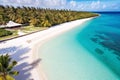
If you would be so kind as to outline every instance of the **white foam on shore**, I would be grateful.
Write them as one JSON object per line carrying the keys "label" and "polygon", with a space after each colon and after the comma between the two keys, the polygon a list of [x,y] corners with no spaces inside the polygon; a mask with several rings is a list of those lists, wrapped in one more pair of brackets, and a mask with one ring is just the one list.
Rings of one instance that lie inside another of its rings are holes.
{"label": "white foam on shore", "polygon": [[9,53],[13,58],[14,59],[18,61],[18,64],[16,68],[16,69],[21,72],[20,73],[16,78],[18,79],[16,80],[46,80],[45,76],[44,75],[40,69],[39,66],[40,68],[40,63],[38,59],[39,59],[35,50],[36,47],[37,49],[37,45],[42,43],[47,40],[60,34],[73,28],[78,26],[79,25],[83,25],[81,24],[89,20],[94,19],[92,18],[85,18],[87,19],[82,19],[78,20],[65,23],[58,25],[54,27],[49,28],[49,29],[38,32],[25,36],[10,40],[9,40],[5,42],[0,43],[0,53],[4,54],[5,53]]}

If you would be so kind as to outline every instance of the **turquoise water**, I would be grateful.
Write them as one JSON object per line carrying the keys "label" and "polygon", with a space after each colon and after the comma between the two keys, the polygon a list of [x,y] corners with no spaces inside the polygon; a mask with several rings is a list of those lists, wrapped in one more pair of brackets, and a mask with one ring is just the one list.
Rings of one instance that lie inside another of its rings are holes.
{"label": "turquoise water", "polygon": [[120,14],[118,13],[101,13],[101,16],[85,23],[81,26],[79,26],[58,36],[48,41],[40,47],[38,52],[42,60],[41,63],[43,67],[44,73],[45,73],[48,80],[120,80],[120,35],[120,22],[119,24],[120,18]]}

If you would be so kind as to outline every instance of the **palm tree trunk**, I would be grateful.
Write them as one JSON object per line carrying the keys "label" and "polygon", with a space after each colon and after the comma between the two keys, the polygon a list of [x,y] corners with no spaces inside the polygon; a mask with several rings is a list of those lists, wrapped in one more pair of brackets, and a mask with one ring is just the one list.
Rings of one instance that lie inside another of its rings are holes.
{"label": "palm tree trunk", "polygon": [[7,80],[5,71],[3,75],[4,80]]}

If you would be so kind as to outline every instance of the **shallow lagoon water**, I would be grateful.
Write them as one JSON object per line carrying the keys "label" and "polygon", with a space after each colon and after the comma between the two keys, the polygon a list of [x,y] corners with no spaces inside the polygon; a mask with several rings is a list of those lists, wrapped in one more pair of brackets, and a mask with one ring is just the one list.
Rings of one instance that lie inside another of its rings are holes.
{"label": "shallow lagoon water", "polygon": [[118,13],[101,13],[101,16],[94,19],[85,23],[81,26],[79,26],[58,36],[53,38],[52,39],[48,41],[40,47],[38,52],[42,60],[41,63],[42,64],[44,73],[45,73],[48,80],[120,80],[120,51],[119,53],[120,47],[120,41],[119,43],[120,37],[120,23],[117,21],[120,21],[120,14]]}

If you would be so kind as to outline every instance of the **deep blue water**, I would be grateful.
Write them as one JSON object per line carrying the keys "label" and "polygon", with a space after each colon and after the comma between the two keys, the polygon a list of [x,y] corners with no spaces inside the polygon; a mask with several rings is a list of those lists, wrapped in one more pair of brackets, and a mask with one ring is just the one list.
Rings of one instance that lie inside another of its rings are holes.
{"label": "deep blue water", "polygon": [[80,26],[77,27],[58,36],[46,42],[43,46],[39,48],[40,57],[42,60],[43,69],[45,72],[46,76],[48,79],[49,80],[120,80],[120,13],[107,13],[103,12],[105,13],[99,13],[102,15],[92,20],[85,23],[84,25]]}

